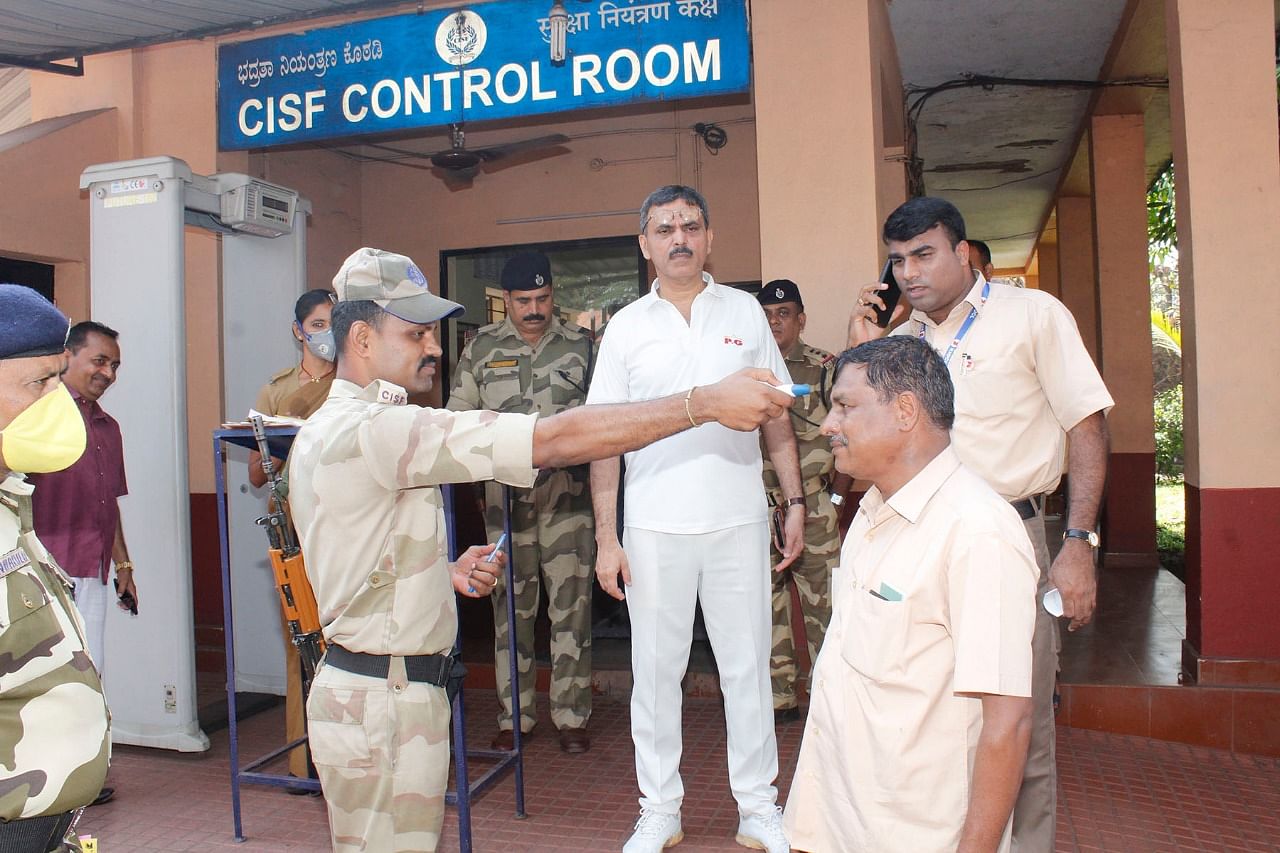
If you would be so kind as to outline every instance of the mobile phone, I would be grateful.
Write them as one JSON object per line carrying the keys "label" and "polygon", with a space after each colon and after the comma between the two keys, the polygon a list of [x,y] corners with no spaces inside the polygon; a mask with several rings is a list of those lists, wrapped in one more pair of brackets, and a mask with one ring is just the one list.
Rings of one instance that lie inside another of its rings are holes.
{"label": "mobile phone", "polygon": [[883,310],[873,304],[870,306],[874,312],[876,325],[886,329],[901,296],[901,290],[893,273],[892,260],[887,260],[883,268],[880,280],[888,288],[877,293],[887,306]]}
{"label": "mobile phone", "polygon": [[138,615],[138,609],[137,602],[133,594],[126,590],[123,594],[120,594],[120,585],[117,577],[113,582],[115,588],[121,605],[129,611],[134,616]]}
{"label": "mobile phone", "polygon": [[773,543],[779,552],[783,554],[785,547],[785,539],[784,520],[785,516],[783,508],[779,506],[772,509],[771,516]]}

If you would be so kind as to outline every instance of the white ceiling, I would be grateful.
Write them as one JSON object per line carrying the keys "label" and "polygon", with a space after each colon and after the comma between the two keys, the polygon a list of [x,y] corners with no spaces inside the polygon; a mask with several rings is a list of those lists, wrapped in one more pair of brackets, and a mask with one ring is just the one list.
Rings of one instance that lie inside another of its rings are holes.
{"label": "white ceiling", "polygon": [[[935,94],[925,103],[916,126],[926,192],[953,200],[964,214],[969,235],[990,243],[997,266],[1021,267],[1025,262],[1074,146],[1092,94],[1086,89],[1004,86],[961,88]],[[905,84],[918,87],[935,86],[968,74],[1007,78],[1097,81],[1125,8],[1122,0],[891,0],[890,15]]]}

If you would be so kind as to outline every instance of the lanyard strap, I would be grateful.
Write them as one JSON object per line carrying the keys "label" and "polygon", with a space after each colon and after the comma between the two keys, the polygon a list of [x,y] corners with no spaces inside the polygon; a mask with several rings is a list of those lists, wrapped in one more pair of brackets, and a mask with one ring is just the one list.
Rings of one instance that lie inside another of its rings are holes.
{"label": "lanyard strap", "polygon": [[[944,363],[948,365],[954,353],[978,317],[978,306],[971,306],[970,312],[958,330],[950,345],[943,356]],[[986,280],[981,296],[979,306],[985,305],[990,293],[990,282]],[[919,339],[926,342],[926,334],[927,328],[924,321],[920,321],[920,328],[918,334]]]}

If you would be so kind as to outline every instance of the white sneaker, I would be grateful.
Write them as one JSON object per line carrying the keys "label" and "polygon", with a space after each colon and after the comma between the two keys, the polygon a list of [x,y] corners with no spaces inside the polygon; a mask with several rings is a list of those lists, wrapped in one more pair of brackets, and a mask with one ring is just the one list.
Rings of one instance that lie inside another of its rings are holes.
{"label": "white sneaker", "polygon": [[789,853],[791,847],[783,825],[782,811],[781,807],[773,806],[770,810],[764,813],[741,817],[735,841],[740,845],[753,849],[764,850],[768,853]]}
{"label": "white sneaker", "polygon": [[660,812],[647,808],[642,808],[640,816],[636,824],[632,835],[623,847],[623,853],[657,853],[682,841],[684,836],[679,813],[672,814]]}

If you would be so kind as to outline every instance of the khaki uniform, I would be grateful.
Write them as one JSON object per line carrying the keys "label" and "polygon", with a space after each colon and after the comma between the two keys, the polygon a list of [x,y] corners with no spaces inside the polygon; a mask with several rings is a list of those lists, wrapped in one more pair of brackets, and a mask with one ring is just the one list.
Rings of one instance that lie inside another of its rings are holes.
{"label": "khaki uniform", "polygon": [[[918,310],[892,333],[921,335],[944,356],[972,310],[977,316],[968,333],[957,343],[948,364],[955,391],[955,422],[951,437],[957,456],[1008,501],[1039,497],[1055,489],[1066,466],[1067,432],[1093,413],[1108,411],[1114,403],[1081,339],[1073,317],[1061,302],[1041,291],[991,283],[986,301],[981,296],[988,282],[979,274],[966,298],[939,325]],[[1060,649],[1059,622],[1037,604],[1034,640],[1033,724],[1027,764],[1013,818],[1013,851],[1052,850],[1056,831],[1056,779],[1055,726],[1052,699]],[[1035,601],[1039,603],[1049,585],[1049,559],[1041,500],[1038,512],[1024,523],[1035,550],[1040,576]]]}
{"label": "khaki uniform", "polygon": [[[33,488],[15,473],[0,481],[0,821],[56,815],[87,805],[99,794],[106,776],[110,755],[110,720],[99,676],[86,650],[83,626],[71,598],[71,582],[37,539],[32,526],[30,496]],[[0,847],[6,833],[0,827]]]}
{"label": "khaki uniform", "polygon": [[[806,507],[804,550],[787,571],[773,574],[772,601],[772,639],[770,669],[774,709],[797,707],[796,685],[800,677],[792,626],[792,596],[788,580],[793,581],[799,594],[810,663],[815,662],[831,615],[829,580],[840,551],[838,511],[831,501],[829,486],[835,464],[828,439],[819,430],[829,410],[835,356],[798,340],[784,360],[794,382],[812,385],[816,392],[799,399],[789,412],[796,436]],[[764,457],[764,483],[772,506],[781,506],[785,500],[762,438],[761,446]],[[775,547],[771,551],[773,566],[782,559]]]}
{"label": "khaki uniform", "polygon": [[[278,372],[259,391],[254,406],[255,410],[266,415],[307,418],[317,410],[327,396],[333,380],[333,372],[320,379],[307,380],[298,365]],[[281,610],[281,622],[285,645],[286,693],[286,742],[297,740],[306,734],[305,707],[301,681],[301,667],[296,646],[292,642],[288,627]],[[310,776],[306,750],[300,747],[289,752],[289,770],[292,775],[303,778]]]}
{"label": "khaki uniform", "polygon": [[447,553],[447,532],[439,484],[498,479],[524,488],[533,484],[532,447],[535,416],[486,412],[455,413],[409,405],[401,387],[379,380],[363,388],[335,379],[329,399],[299,431],[290,456],[291,507],[312,582],[326,642],[359,653],[391,656],[387,678],[354,674],[322,663],[307,702],[311,749],[326,798],[334,851],[435,851],[439,840],[448,777],[450,708],[444,688],[406,679],[405,656],[450,653],[457,635],[457,613]]}
{"label": "khaki uniform", "polygon": [[324,377],[308,380],[299,365],[277,372],[260,390],[255,400],[254,409],[265,414],[306,419],[326,400],[334,377],[333,369]]}
{"label": "khaki uniform", "polygon": [[[546,586],[551,633],[551,715],[557,729],[585,727],[591,712],[591,598],[593,578],[594,522],[589,489],[589,466],[571,468],[541,471],[533,488],[512,490],[511,521],[515,575],[516,644],[520,687],[521,730],[531,731],[536,721],[534,628],[542,585]],[[529,346],[509,320],[481,328],[462,354],[447,407],[454,411],[484,410],[552,415],[585,402],[593,361],[593,340],[588,332],[554,318],[536,346]],[[492,598],[495,623],[495,673],[501,705],[498,722],[501,729],[513,729],[509,658],[509,631],[505,580],[501,576]],[[486,483],[486,528],[490,542],[496,542],[503,530],[502,486]]]}

